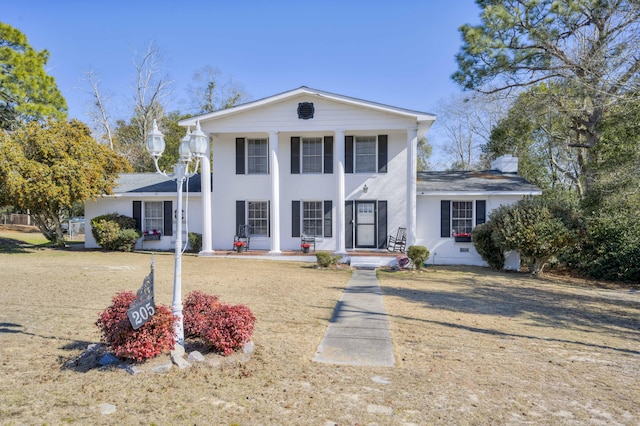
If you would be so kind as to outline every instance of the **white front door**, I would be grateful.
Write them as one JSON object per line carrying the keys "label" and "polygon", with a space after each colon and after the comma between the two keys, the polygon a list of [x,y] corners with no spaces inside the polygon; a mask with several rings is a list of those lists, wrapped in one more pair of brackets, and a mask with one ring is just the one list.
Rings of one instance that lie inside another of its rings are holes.
{"label": "white front door", "polygon": [[367,248],[375,248],[376,225],[375,218],[375,202],[371,201],[364,202],[359,200],[356,204],[356,247]]}

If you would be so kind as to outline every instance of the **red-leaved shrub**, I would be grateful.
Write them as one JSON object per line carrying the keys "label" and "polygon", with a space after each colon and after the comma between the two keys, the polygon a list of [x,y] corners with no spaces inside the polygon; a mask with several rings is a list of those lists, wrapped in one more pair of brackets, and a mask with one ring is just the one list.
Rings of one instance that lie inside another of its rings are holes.
{"label": "red-leaved shrub", "polygon": [[185,338],[192,337],[200,337],[204,328],[207,326],[208,319],[213,316],[215,312],[221,305],[218,296],[205,294],[201,291],[193,291],[187,295],[183,305],[183,310],[184,332]]}
{"label": "red-leaved shrub", "polygon": [[103,339],[111,348],[117,357],[129,358],[140,361],[150,358],[173,349],[176,341],[174,327],[177,317],[173,315],[168,307],[160,305],[156,305],[154,314],[149,321],[135,331],[132,327],[127,315],[127,311],[132,301],[137,297],[132,291],[123,291],[113,296],[111,306],[101,313],[95,324],[101,329]]}
{"label": "red-leaved shrub", "polygon": [[229,355],[246,343],[250,341],[253,331],[256,318],[248,307],[241,305],[229,305],[221,304],[215,312],[208,318],[206,327],[202,330],[201,337],[205,342],[224,354],[225,356]]}

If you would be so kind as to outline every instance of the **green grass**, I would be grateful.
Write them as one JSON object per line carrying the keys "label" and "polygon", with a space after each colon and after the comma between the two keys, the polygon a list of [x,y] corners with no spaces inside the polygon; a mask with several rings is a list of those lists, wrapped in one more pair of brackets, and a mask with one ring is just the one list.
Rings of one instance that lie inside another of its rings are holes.
{"label": "green grass", "polygon": [[0,253],[18,253],[23,252],[27,249],[50,247],[50,243],[41,232],[23,232],[11,230],[0,230]]}

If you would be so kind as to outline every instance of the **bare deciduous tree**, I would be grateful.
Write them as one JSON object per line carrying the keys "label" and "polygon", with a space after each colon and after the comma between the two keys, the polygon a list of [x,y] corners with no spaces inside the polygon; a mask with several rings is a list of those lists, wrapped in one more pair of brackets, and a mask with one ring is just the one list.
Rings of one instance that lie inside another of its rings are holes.
{"label": "bare deciduous tree", "polygon": [[200,113],[206,113],[228,108],[244,101],[247,97],[244,87],[239,83],[230,78],[226,82],[222,82],[222,72],[216,67],[210,65],[206,65],[194,73],[193,78],[194,84],[188,86],[187,90],[191,98],[197,105],[192,108]]}
{"label": "bare deciduous tree", "polygon": [[440,130],[441,137],[445,142],[438,144],[448,157],[450,168],[457,170],[471,170],[486,167],[486,161],[482,155],[482,146],[489,141],[492,129],[504,115],[507,107],[506,99],[493,95],[476,94],[472,96],[456,95],[440,102],[436,112],[438,118],[436,124]]}
{"label": "bare deciduous tree", "polygon": [[112,96],[103,94],[100,85],[101,81],[97,74],[93,71],[86,71],[84,74],[91,89],[81,89],[91,95],[91,107],[88,112],[89,117],[93,123],[94,131],[96,134],[96,140],[103,141],[109,145],[112,150],[114,148],[113,139],[113,134],[109,109],[109,102]]}
{"label": "bare deciduous tree", "polygon": [[133,62],[136,72],[136,76],[134,92],[134,117],[132,121],[136,128],[140,140],[144,146],[148,132],[151,128],[154,119],[161,119],[164,113],[163,100],[171,94],[171,86],[172,82],[169,77],[163,70],[163,56],[161,50],[153,43],[149,43],[145,51],[140,54],[136,53]]}

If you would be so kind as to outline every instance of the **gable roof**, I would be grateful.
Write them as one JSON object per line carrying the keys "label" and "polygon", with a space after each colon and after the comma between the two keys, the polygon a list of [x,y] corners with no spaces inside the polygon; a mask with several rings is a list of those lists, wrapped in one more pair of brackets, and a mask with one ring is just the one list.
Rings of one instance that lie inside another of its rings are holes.
{"label": "gable roof", "polygon": [[[122,194],[159,193],[171,193],[175,194],[177,191],[177,185],[175,179],[169,178],[157,173],[127,173],[120,175],[116,182],[114,189],[114,195]],[[201,193],[201,174],[196,174],[188,180],[188,191],[191,193]],[[183,190],[187,192],[187,185],[183,183]]]}
{"label": "gable roof", "polygon": [[428,126],[435,121],[436,116],[433,114],[401,108],[333,93],[310,88],[302,85],[301,87],[257,100],[253,101],[205,114],[199,115],[182,120],[178,123],[182,126],[195,126],[197,121],[204,122],[208,120],[230,115],[260,107],[271,103],[278,102],[304,94],[326,98],[338,102],[389,113],[411,117],[415,117],[418,123],[422,123]]}
{"label": "gable roof", "polygon": [[543,192],[536,186],[516,174],[504,173],[494,170],[487,171],[440,171],[418,172],[416,189],[417,195],[493,195],[497,194],[510,195],[539,195]]}

